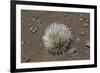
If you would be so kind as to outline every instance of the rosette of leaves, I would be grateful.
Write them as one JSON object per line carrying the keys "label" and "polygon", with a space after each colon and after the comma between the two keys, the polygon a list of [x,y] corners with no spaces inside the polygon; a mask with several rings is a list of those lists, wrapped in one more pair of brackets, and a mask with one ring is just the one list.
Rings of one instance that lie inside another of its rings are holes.
{"label": "rosette of leaves", "polygon": [[69,29],[66,25],[57,23],[53,23],[47,27],[45,31],[45,34],[43,36],[43,41],[45,49],[48,50],[48,53],[54,55],[60,55],[65,54],[63,53],[67,51],[67,50],[70,46],[70,45],[72,38],[72,33],[70,29],[70,27]]}

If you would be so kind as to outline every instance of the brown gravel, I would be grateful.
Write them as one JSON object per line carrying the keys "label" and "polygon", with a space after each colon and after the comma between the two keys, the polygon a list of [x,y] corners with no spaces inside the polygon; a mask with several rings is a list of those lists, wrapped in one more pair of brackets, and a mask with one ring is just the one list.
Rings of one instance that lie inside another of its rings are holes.
{"label": "brown gravel", "polygon": [[[21,61],[22,63],[29,62],[35,62],[52,61],[62,61],[67,60],[65,61],[70,60],[83,60],[90,59],[90,48],[87,48],[86,45],[87,45],[86,41],[89,40],[90,40],[90,14],[88,13],[82,13],[66,12],[56,12],[42,11],[22,10],[21,13],[21,41],[23,45],[20,47],[25,49],[21,49]],[[43,47],[43,42],[42,37],[44,34],[44,30],[45,32],[46,27],[52,23],[54,22],[58,22],[66,25],[71,28],[73,35],[73,41],[71,45],[71,48],[75,48],[77,50],[78,54],[77,54],[74,56],[69,56],[68,50],[67,52],[66,52],[62,55],[56,56],[58,55],[54,56],[48,53],[44,46]],[[84,32],[84,36],[80,35],[81,32]],[[85,26],[87,27],[84,27],[85,22],[86,23],[88,23],[88,27],[86,24]],[[26,57],[29,57],[25,59],[23,56],[23,53]],[[77,41],[77,38],[79,38],[79,41]],[[33,26],[34,26],[33,28],[29,28]],[[24,45],[23,43],[24,40]],[[88,44],[89,46],[89,43]]]}

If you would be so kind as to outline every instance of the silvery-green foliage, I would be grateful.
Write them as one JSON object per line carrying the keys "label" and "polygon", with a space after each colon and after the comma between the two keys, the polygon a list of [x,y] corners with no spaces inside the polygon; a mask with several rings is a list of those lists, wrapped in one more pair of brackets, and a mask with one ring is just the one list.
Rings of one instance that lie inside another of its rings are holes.
{"label": "silvery-green foliage", "polygon": [[72,39],[72,34],[70,30],[66,25],[57,23],[53,23],[47,27],[45,31],[45,33],[43,37],[43,41],[45,48],[49,50],[52,49],[57,49],[63,47],[65,43],[66,44],[68,42],[65,42],[71,39]]}

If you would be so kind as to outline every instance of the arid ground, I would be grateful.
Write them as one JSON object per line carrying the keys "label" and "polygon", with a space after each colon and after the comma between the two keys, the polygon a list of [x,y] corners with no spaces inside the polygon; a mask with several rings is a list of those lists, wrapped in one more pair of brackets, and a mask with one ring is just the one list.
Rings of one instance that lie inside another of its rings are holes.
{"label": "arid ground", "polygon": [[[60,61],[77,60],[85,60],[90,59],[90,43],[89,45],[90,39],[90,14],[88,13],[83,13],[67,12],[62,12],[46,11],[42,11],[26,10],[21,10],[21,61],[22,63],[31,62],[39,62],[56,61]],[[56,22],[67,25],[71,30],[73,35],[73,41],[69,50],[67,51],[62,55],[55,55],[55,56],[51,54],[48,53],[43,44],[43,40],[42,38],[44,34],[46,27],[52,23],[55,22]]]}

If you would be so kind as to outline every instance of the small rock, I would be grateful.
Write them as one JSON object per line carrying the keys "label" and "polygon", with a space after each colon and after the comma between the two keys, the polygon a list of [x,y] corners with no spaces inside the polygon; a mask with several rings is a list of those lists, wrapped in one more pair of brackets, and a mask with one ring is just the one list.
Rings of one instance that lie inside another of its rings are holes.
{"label": "small rock", "polygon": [[34,17],[33,16],[32,21],[39,21],[38,18],[39,17]]}
{"label": "small rock", "polygon": [[89,22],[89,19],[85,19],[85,22]]}
{"label": "small rock", "polygon": [[86,43],[86,47],[90,48],[90,42],[88,40]]}
{"label": "small rock", "polygon": [[33,28],[35,29],[31,31],[34,33],[37,31],[37,28]]}
{"label": "small rock", "polygon": [[84,14],[80,14],[80,17],[84,16],[82,15]]}
{"label": "small rock", "polygon": [[33,27],[30,27],[31,32],[33,29]]}
{"label": "small rock", "polygon": [[77,38],[76,41],[79,42],[80,40],[80,38]]}
{"label": "small rock", "polygon": [[77,52],[78,51],[74,48],[70,48],[72,49],[68,49],[70,50],[68,51],[70,54],[71,55]]}
{"label": "small rock", "polygon": [[69,29],[72,30],[71,26]]}
{"label": "small rock", "polygon": [[81,18],[78,20],[81,22],[84,20]]}
{"label": "small rock", "polygon": [[86,34],[83,32],[80,33],[82,36]]}
{"label": "small rock", "polygon": [[25,57],[25,62],[28,62],[30,60],[29,57]]}
{"label": "small rock", "polygon": [[22,40],[21,45],[24,45],[25,42],[23,41]]}
{"label": "small rock", "polygon": [[87,27],[88,27],[88,23],[85,23],[84,26]]}
{"label": "small rock", "polygon": [[32,17],[32,21],[35,21],[37,19],[33,18]]}

